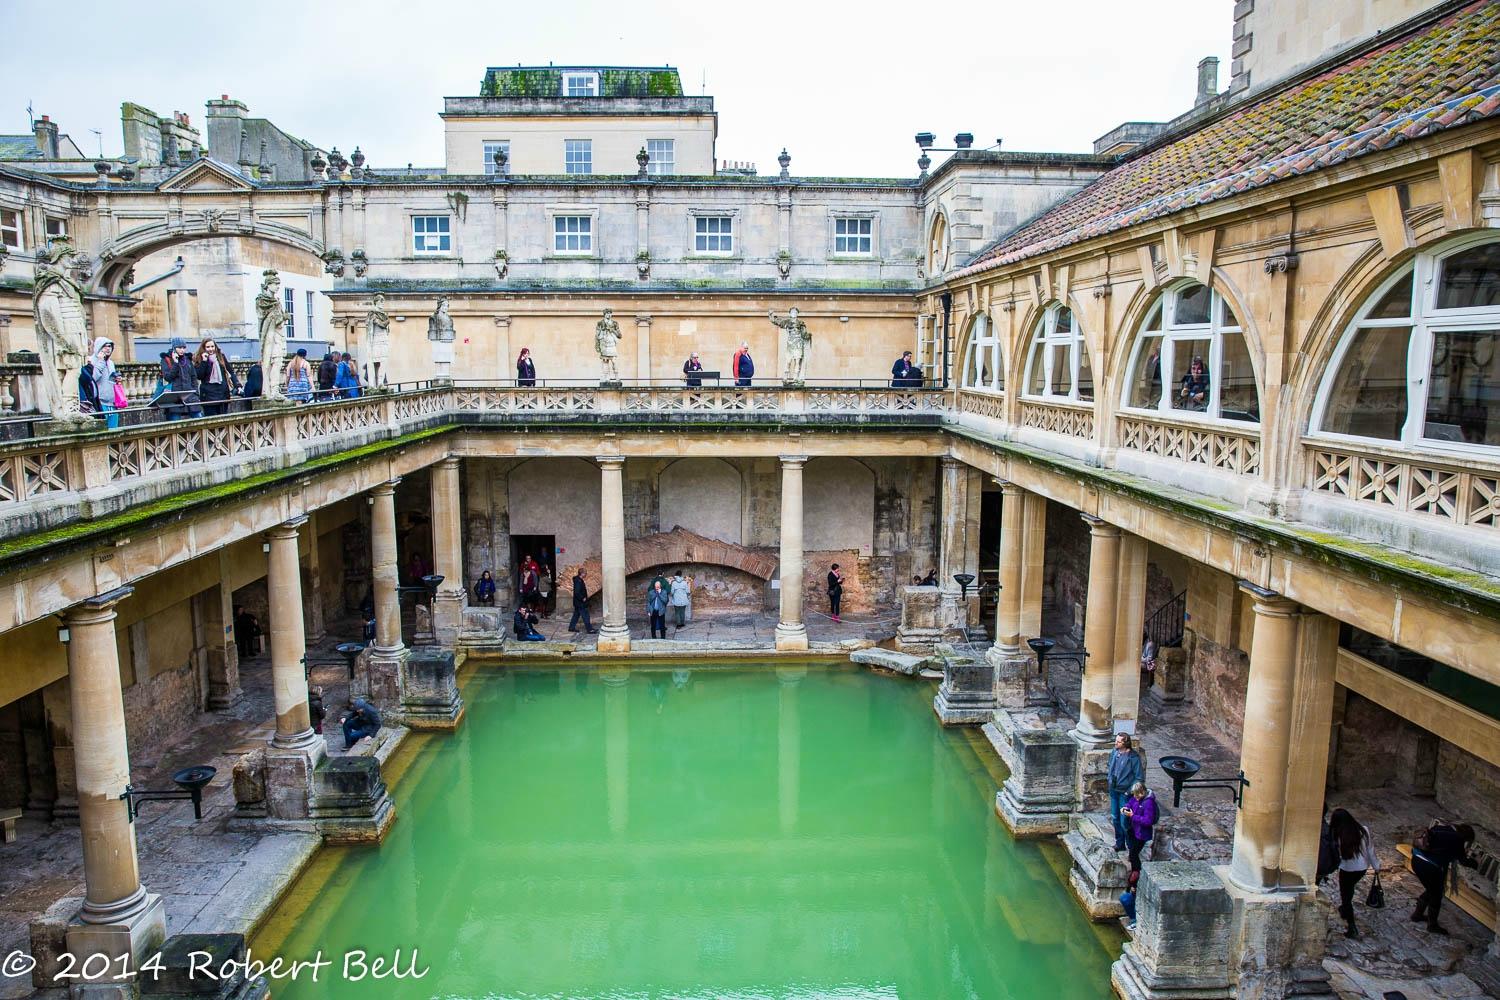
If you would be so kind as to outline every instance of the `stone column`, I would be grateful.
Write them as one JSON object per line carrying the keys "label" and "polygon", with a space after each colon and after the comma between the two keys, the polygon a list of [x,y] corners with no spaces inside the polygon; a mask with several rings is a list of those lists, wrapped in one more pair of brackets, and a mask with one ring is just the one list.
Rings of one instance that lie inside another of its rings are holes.
{"label": "stone column", "polygon": [[1140,661],[1144,630],[1148,544],[1144,538],[1124,532],[1121,538],[1118,561],[1118,583],[1113,650],[1111,701],[1111,713],[1113,721],[1133,723],[1138,719],[1141,680]]}
{"label": "stone column", "polygon": [[1047,498],[1027,491],[1024,495],[1024,541],[1022,561],[1022,574],[1020,632],[1022,641],[1041,635],[1041,611],[1045,561],[1045,534],[1047,507]]}
{"label": "stone column", "polygon": [[780,619],[775,631],[776,649],[783,651],[803,651],[808,649],[807,629],[803,619],[802,593],[803,587],[803,504],[802,481],[806,456],[782,456],[781,523],[780,548]]}
{"label": "stone column", "polygon": [[630,649],[630,633],[626,621],[626,593],[623,470],[625,459],[619,456],[604,456],[597,459],[601,469],[601,559],[603,619],[600,627],[597,648],[602,653],[628,653]]}
{"label": "stone column", "polygon": [[1237,814],[1230,879],[1237,886],[1255,892],[1310,889],[1314,880],[1331,727],[1338,624],[1281,596],[1243,582],[1240,586],[1253,597],[1254,616],[1240,766],[1250,783]]}
{"label": "stone column", "polygon": [[1082,679],[1080,719],[1072,733],[1085,749],[1107,749],[1112,741],[1112,706],[1115,621],[1118,591],[1118,574],[1121,533],[1118,527],[1089,515],[1082,515],[1090,527],[1091,542],[1085,630],[1085,646],[1087,653]]}
{"label": "stone column", "polygon": [[286,521],[269,532],[268,584],[271,658],[276,728],[272,743],[276,748],[292,750],[305,749],[317,740],[311,726],[308,696],[301,574],[298,547],[299,528],[308,522],[305,516]]}
{"label": "stone column", "polygon": [[451,647],[456,641],[462,622],[467,593],[462,558],[462,522],[460,476],[460,459],[451,457],[438,462],[431,470],[432,531],[434,551],[434,572],[443,577],[433,601],[433,628],[440,644]]}
{"label": "stone column", "polygon": [[953,578],[955,574],[967,572],[967,544],[971,529],[968,518],[969,467],[959,460],[945,456],[940,459],[940,542],[938,566],[938,583],[942,591],[942,611],[940,621],[943,628],[955,632],[954,638],[962,638],[969,623],[967,602],[961,598],[961,589]]}
{"label": "stone column", "polygon": [[213,711],[224,711],[234,706],[243,695],[239,680],[238,649],[233,631],[233,599],[229,584],[229,557],[227,548],[220,550],[218,558],[220,582],[202,596],[203,622],[208,648],[206,670],[207,692],[206,707]]}
{"label": "stone column", "polygon": [[308,544],[303,592],[304,634],[306,642],[314,644],[322,641],[326,636],[325,606],[318,540],[319,536],[316,514],[308,514]]}
{"label": "stone column", "polygon": [[1024,708],[1027,700],[1028,675],[1033,662],[1022,646],[1021,624],[1022,618],[1025,490],[1013,483],[997,479],[1002,489],[1002,513],[999,571],[999,591],[994,643],[985,656],[996,672],[995,686],[998,707],[1007,710]]}
{"label": "stone column", "polygon": [[393,479],[371,489],[371,520],[372,586],[375,610],[376,633],[369,655],[369,674],[365,694],[382,710],[395,710],[401,701],[401,672],[408,653],[402,639],[401,628],[394,492],[399,479]]}
{"label": "stone column", "polygon": [[134,591],[124,586],[73,607],[66,614],[74,757],[86,889],[78,924],[67,930],[67,949],[80,959],[99,952],[115,957],[129,954],[135,961],[165,939],[164,908],[159,896],[147,894],[139,879],[135,829],[122,796],[131,779],[115,623],[115,606]]}

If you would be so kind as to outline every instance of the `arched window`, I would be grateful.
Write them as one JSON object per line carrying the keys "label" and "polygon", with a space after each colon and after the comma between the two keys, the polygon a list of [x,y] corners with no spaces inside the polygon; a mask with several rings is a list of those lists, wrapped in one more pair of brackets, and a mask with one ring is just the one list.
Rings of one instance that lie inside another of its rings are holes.
{"label": "arched window", "polygon": [[1386,280],[1360,312],[1340,342],[1318,392],[1310,425],[1315,432],[1419,445],[1459,448],[1500,446],[1500,364],[1496,357],[1500,339],[1500,243],[1493,240],[1444,252],[1418,255],[1414,262]]}
{"label": "arched window", "polygon": [[1242,328],[1228,303],[1216,292],[1197,282],[1168,289],[1151,308],[1134,344],[1121,404],[1127,408],[1177,414],[1197,414],[1237,421],[1258,422],[1260,411],[1256,378]]}
{"label": "arched window", "polygon": [[1087,350],[1083,335],[1070,309],[1055,302],[1048,307],[1034,329],[1027,361],[1026,394],[1035,397],[1093,401],[1093,379]]}
{"label": "arched window", "polygon": [[968,342],[968,349],[962,371],[962,387],[975,388],[996,391],[1004,391],[1004,360],[999,336],[986,314],[981,313],[974,317]]}
{"label": "arched window", "polygon": [[940,212],[934,217],[930,231],[927,258],[927,272],[929,276],[937,276],[947,271],[950,251],[947,220],[945,215]]}

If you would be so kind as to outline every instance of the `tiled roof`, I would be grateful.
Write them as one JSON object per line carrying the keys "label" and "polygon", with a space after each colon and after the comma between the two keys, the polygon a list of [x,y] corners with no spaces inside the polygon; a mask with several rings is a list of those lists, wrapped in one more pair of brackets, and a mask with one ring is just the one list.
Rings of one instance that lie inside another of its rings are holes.
{"label": "tiled roof", "polygon": [[1420,29],[1308,79],[1250,101],[1190,133],[1129,158],[1097,180],[988,249],[958,274],[971,273],[1014,262],[1106,233],[1303,174],[1452,127],[1500,115],[1500,2],[1480,0]]}
{"label": "tiled roof", "polygon": [[22,135],[10,135],[0,134],[0,160],[35,159],[41,158],[34,135],[29,133]]}

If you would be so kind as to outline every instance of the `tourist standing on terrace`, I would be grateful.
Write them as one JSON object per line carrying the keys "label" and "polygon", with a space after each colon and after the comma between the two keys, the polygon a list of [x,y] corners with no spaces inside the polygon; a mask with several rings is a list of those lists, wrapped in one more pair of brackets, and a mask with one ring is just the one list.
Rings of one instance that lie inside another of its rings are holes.
{"label": "tourist standing on terrace", "polygon": [[343,352],[335,368],[334,388],[338,390],[336,395],[340,398],[357,398],[360,394],[360,379],[357,366],[351,354],[347,352]]}
{"label": "tourist standing on terrace", "polygon": [[831,619],[836,622],[841,622],[841,602],[844,578],[838,563],[833,563],[827,577],[827,593],[829,600]]}
{"label": "tourist standing on terrace", "polygon": [[523,347],[520,352],[516,365],[518,386],[536,386],[536,369],[530,353],[529,348]]}
{"label": "tourist standing on terrace", "polygon": [[323,399],[332,398],[337,376],[338,360],[334,352],[326,352],[319,364],[317,371],[318,398]]}
{"label": "tourist standing on terrace", "polygon": [[670,598],[667,592],[663,587],[661,578],[654,580],[648,592],[647,603],[648,614],[650,619],[651,638],[666,638],[666,622],[665,617]]}
{"label": "tourist standing on terrace", "polygon": [[209,338],[202,341],[198,350],[193,356],[195,373],[200,385],[199,394],[204,403],[203,409],[206,415],[214,415],[226,412],[230,399],[239,393],[241,386],[228,361],[214,339]]}
{"label": "tourist standing on terrace", "polygon": [[1369,870],[1375,870],[1377,882],[1379,867],[1373,845],[1373,838],[1368,828],[1359,822],[1346,810],[1339,808],[1332,811],[1328,821],[1328,833],[1338,858],[1339,894],[1340,898],[1339,913],[1346,923],[1346,936],[1357,940],[1360,936],[1355,922],[1353,903],[1355,888]]}
{"label": "tourist standing on terrace", "polygon": [[1137,872],[1141,869],[1140,855],[1145,844],[1153,839],[1154,827],[1159,817],[1158,804],[1154,795],[1143,782],[1138,781],[1131,787],[1131,797],[1119,812],[1125,821],[1130,869]]}
{"label": "tourist standing on terrace", "polygon": [[731,370],[736,380],[735,385],[740,386],[750,386],[755,370],[748,343],[742,342],[740,349],[736,352],[732,360]]}
{"label": "tourist standing on terrace", "polygon": [[571,632],[577,632],[580,616],[582,619],[585,633],[592,634],[596,632],[592,626],[587,606],[588,592],[586,587],[584,570],[580,567],[572,579],[572,596],[573,612],[568,629]]}
{"label": "tourist standing on terrace", "polygon": [[921,369],[916,366],[913,361],[913,352],[905,351],[901,357],[893,364],[891,386],[897,388],[920,386],[922,381]]}
{"label": "tourist standing on terrace", "polygon": [[312,372],[308,361],[306,348],[299,348],[287,367],[285,389],[287,398],[300,402],[307,402],[312,396]]}
{"label": "tourist standing on terrace", "polygon": [[176,403],[164,407],[169,420],[181,419],[200,415],[197,378],[195,366],[184,339],[180,337],[174,337],[171,342],[171,349],[161,362],[161,379],[165,387],[164,391],[182,394]]}
{"label": "tourist standing on terrace", "polygon": [[689,359],[684,364],[683,369],[686,387],[701,387],[703,379],[694,373],[702,372],[703,368],[697,352],[692,352]]}
{"label": "tourist standing on terrace", "polygon": [[119,427],[119,417],[112,412],[119,407],[118,401],[123,392],[118,385],[120,377],[112,360],[114,345],[108,338],[100,337],[95,339],[90,359],[80,370],[79,386],[80,396],[85,411],[105,416],[107,428],[112,429]]}
{"label": "tourist standing on terrace", "polygon": [[685,625],[687,610],[690,603],[690,585],[682,570],[678,569],[670,582],[670,596],[675,618],[675,628],[680,630]]}
{"label": "tourist standing on terrace", "polygon": [[1134,786],[1144,781],[1144,769],[1139,757],[1132,748],[1130,734],[1116,733],[1114,747],[1108,761],[1108,787],[1110,815],[1115,837],[1114,850],[1119,851],[1128,850],[1126,818],[1121,815],[1121,809],[1126,805]]}

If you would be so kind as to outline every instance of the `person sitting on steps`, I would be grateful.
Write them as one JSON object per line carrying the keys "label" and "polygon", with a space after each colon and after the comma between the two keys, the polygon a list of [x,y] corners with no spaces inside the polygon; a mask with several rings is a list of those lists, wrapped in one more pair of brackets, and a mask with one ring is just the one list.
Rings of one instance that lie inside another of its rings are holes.
{"label": "person sitting on steps", "polygon": [[535,612],[523,603],[515,611],[513,622],[513,631],[518,641],[545,641],[545,637],[535,629],[538,618]]}
{"label": "person sitting on steps", "polygon": [[347,704],[348,710],[342,720],[342,726],[345,743],[344,749],[348,751],[362,738],[375,736],[381,727],[381,720],[378,710],[367,701],[361,698],[353,698]]}

